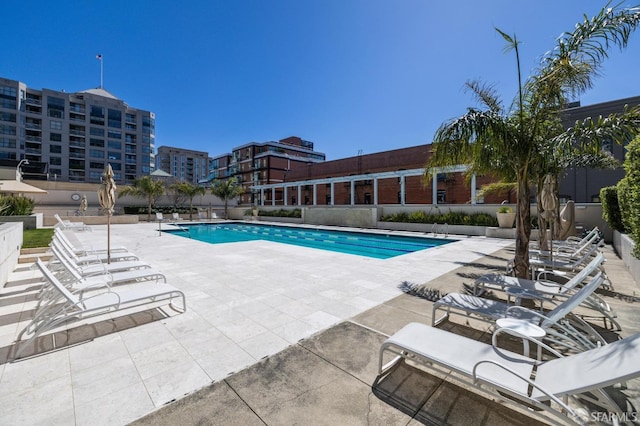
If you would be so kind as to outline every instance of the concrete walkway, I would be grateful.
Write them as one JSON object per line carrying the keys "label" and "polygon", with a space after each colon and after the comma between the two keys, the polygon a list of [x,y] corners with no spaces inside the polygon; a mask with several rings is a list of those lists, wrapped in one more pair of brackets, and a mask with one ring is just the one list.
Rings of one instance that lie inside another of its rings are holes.
{"label": "concrete walkway", "polygon": [[[0,424],[33,424],[118,425],[135,421],[144,424],[408,424],[418,423],[481,424],[531,424],[531,419],[413,368],[398,371],[397,387],[371,389],[376,377],[379,343],[411,320],[430,324],[431,302],[401,293],[397,286],[406,281],[442,291],[456,291],[476,273],[504,266],[509,256],[507,241],[465,237],[453,244],[392,259],[378,260],[260,241],[213,246],[166,234],[159,236],[155,224],[113,225],[111,232],[113,245],[124,245],[167,275],[168,282],[186,292],[188,312],[179,315],[167,309],[152,309],[101,321],[67,331],[67,341],[79,343],[14,363],[6,363],[18,332],[28,322],[40,284],[38,273],[21,265],[0,293],[0,344],[3,356],[0,368]],[[637,300],[632,295],[639,290],[613,253],[607,252],[607,270],[617,291],[607,295],[622,317],[623,335],[638,331]],[[81,240],[98,245],[106,241],[106,227],[94,226],[94,232],[76,234]],[[463,324],[447,323],[446,328],[487,340],[486,329],[470,328]]]}

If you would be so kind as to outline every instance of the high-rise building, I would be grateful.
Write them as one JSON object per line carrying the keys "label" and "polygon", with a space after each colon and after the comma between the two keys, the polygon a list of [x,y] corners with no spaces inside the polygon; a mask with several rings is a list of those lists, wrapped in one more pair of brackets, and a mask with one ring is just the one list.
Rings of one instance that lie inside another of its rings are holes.
{"label": "high-rise building", "polygon": [[260,194],[251,191],[251,187],[256,185],[286,182],[288,178],[288,174],[293,170],[304,168],[311,164],[324,162],[326,158],[325,154],[314,150],[314,143],[294,136],[280,140],[260,143],[253,142],[234,148],[231,155],[227,154],[213,158],[212,167],[210,171],[210,180],[216,179],[233,178],[243,187],[244,193],[239,198],[239,202],[243,204],[258,204]]}
{"label": "high-rise building", "polygon": [[159,146],[156,158],[156,167],[168,173],[179,181],[184,181],[196,184],[207,177],[209,173],[209,166],[210,160],[207,152],[198,151],[166,146]]}
{"label": "high-rise building", "polygon": [[36,90],[19,81],[0,78],[0,159],[15,160],[26,159],[30,161],[47,163],[49,179],[74,182],[100,182],[102,173],[108,162],[113,168],[116,182],[127,185],[140,176],[150,174],[155,164],[154,151],[155,113],[130,107],[103,88],[98,88],[72,93],[47,89]]}

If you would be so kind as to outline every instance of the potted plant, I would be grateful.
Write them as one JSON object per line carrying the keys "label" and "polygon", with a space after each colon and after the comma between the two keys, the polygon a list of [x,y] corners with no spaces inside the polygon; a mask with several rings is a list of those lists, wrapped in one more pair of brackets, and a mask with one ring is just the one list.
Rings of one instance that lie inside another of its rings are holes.
{"label": "potted plant", "polygon": [[511,228],[514,226],[516,215],[512,208],[508,206],[501,206],[498,210],[496,214],[498,222],[499,228]]}

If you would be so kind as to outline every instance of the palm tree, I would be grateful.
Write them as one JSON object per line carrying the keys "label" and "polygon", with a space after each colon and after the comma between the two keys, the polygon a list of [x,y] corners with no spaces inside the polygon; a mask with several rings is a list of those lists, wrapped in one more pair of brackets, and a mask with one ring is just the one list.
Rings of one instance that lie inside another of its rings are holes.
{"label": "palm tree", "polygon": [[625,131],[631,129],[623,124],[628,119],[612,120],[609,127],[595,121],[591,132],[580,132],[590,126],[577,126],[567,132],[562,128],[561,113],[569,97],[578,95],[591,87],[611,46],[626,47],[630,35],[640,24],[640,9],[608,8],[609,4],[595,16],[577,24],[572,32],[564,33],[557,41],[557,46],[543,57],[539,69],[523,84],[521,75],[518,40],[495,28],[508,44],[506,50],[516,52],[518,92],[511,108],[504,108],[493,87],[477,81],[468,82],[466,86],[482,105],[481,109],[471,108],[462,116],[442,124],[434,136],[433,154],[427,164],[426,177],[430,176],[432,168],[458,164],[469,164],[468,173],[492,175],[504,181],[516,183],[516,205],[517,221],[516,252],[514,262],[517,277],[527,277],[529,273],[529,244],[531,229],[531,215],[530,204],[531,184],[538,182],[540,177],[551,172],[558,163],[553,160],[547,161],[551,152],[571,154],[566,157],[572,161],[582,152],[597,152],[601,141],[605,137],[617,142],[626,140]]}
{"label": "palm tree", "polygon": [[239,185],[235,179],[231,178],[226,180],[215,180],[211,189],[212,194],[220,198],[224,201],[224,206],[225,218],[228,218],[228,200],[235,198],[242,194],[244,191],[241,185]]}
{"label": "palm tree", "polygon": [[147,201],[148,221],[151,221],[151,212],[152,206],[157,198],[163,195],[165,191],[164,182],[153,180],[152,177],[147,175],[137,179],[135,179],[133,185],[125,187],[118,191],[118,198],[127,195],[139,198],[145,198]]}
{"label": "palm tree", "polygon": [[174,190],[178,193],[182,194],[189,199],[189,220],[192,221],[192,216],[193,198],[198,195],[204,195],[206,191],[204,187],[198,186],[193,184],[189,182],[176,182],[169,187]]}

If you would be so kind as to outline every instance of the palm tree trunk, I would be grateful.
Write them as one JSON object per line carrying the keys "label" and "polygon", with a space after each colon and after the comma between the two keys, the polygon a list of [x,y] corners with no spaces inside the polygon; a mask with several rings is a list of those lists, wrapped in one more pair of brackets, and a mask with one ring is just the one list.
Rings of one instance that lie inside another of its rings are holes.
{"label": "palm tree trunk", "polygon": [[530,190],[526,179],[522,179],[522,174],[518,180],[518,188],[516,208],[516,237],[514,265],[516,277],[523,278],[530,278],[529,261],[529,247],[531,228]]}
{"label": "palm tree trunk", "polygon": [[152,202],[151,195],[149,195],[148,200],[148,222],[151,222],[151,212]]}

